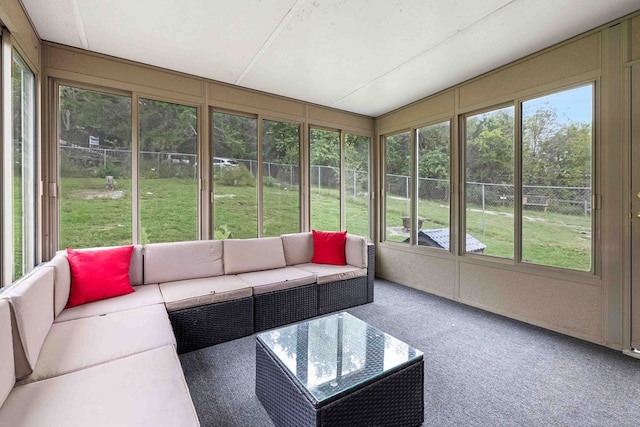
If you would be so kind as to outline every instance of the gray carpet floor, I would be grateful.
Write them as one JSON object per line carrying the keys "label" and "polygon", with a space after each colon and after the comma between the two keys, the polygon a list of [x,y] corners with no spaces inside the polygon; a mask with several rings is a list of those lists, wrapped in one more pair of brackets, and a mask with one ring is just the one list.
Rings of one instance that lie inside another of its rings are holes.
{"label": "gray carpet floor", "polygon": [[[375,302],[347,310],[351,314],[423,351],[425,363],[425,426],[640,426],[640,361],[619,352],[476,309],[387,281],[375,280]],[[203,426],[274,426],[255,395],[255,335],[181,355],[181,361],[197,413]]]}

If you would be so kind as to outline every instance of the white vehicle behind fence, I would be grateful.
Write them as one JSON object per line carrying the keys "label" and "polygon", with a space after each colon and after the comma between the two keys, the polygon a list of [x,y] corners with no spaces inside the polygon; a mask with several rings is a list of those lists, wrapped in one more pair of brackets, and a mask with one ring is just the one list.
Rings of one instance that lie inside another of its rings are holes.
{"label": "white vehicle behind fence", "polygon": [[213,159],[213,163],[214,167],[234,167],[238,165],[237,161],[232,159],[219,157],[214,157]]}

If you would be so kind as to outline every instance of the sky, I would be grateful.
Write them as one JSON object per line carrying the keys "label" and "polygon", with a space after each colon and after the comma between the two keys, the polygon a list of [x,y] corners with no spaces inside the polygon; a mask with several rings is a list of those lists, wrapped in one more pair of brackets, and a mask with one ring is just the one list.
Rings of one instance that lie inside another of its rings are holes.
{"label": "sky", "polygon": [[527,114],[537,110],[539,106],[546,104],[558,111],[560,118],[565,117],[572,121],[577,121],[587,123],[592,123],[593,95],[593,85],[587,85],[527,101],[523,103],[523,114],[526,118]]}

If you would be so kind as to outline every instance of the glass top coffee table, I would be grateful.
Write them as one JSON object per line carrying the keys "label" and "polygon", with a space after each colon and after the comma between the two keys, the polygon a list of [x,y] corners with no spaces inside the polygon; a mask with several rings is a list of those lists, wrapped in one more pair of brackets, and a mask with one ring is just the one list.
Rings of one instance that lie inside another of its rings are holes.
{"label": "glass top coffee table", "polygon": [[422,424],[424,418],[423,387],[423,353],[403,342],[375,328],[345,312],[283,327],[258,334],[256,346],[256,394],[275,424],[279,426],[319,426],[340,425],[413,426]]}

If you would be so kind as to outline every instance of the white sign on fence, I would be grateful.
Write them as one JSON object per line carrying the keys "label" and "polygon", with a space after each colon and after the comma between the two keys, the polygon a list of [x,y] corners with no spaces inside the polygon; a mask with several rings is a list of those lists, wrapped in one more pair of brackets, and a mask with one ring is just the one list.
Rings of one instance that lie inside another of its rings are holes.
{"label": "white sign on fence", "polygon": [[97,136],[89,136],[89,147],[99,147],[99,137]]}

